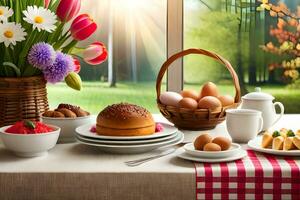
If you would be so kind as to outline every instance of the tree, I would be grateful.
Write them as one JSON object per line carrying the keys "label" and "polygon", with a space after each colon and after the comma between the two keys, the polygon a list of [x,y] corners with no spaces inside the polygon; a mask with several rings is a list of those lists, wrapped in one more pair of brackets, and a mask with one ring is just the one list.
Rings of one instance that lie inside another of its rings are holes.
{"label": "tree", "polygon": [[282,70],[282,81],[290,83],[295,81],[299,78],[300,60],[300,27],[299,23],[300,17],[300,6],[298,6],[297,10],[298,11],[294,13],[289,10],[285,3],[280,2],[275,5],[271,4],[268,0],[261,0],[261,5],[256,9],[260,11],[267,10],[271,17],[277,18],[277,23],[276,27],[271,26],[269,33],[275,40],[274,42],[271,41],[266,44],[260,47],[265,51],[277,55],[280,59],[280,61],[269,64],[269,71]]}
{"label": "tree", "polygon": [[239,78],[241,89],[242,94],[244,94],[248,92],[246,87],[245,80],[245,75],[244,77],[245,72],[242,58],[243,56],[242,51],[243,53],[242,37],[243,33],[249,31],[249,26],[248,19],[249,15],[251,21],[251,16],[248,12],[248,8],[250,4],[246,1],[246,2],[241,1],[243,0],[225,0],[225,11],[231,13],[238,14],[238,18],[239,22],[237,36],[237,58],[236,56],[237,62],[237,70]]}

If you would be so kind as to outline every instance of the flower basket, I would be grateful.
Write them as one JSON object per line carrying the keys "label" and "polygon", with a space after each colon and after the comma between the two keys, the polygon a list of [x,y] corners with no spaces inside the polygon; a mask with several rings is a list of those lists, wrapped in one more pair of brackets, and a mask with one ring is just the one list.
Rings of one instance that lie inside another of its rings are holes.
{"label": "flower basket", "polygon": [[[225,59],[215,53],[206,50],[200,49],[187,49],[172,56],[163,64],[160,70],[158,75],[156,84],[157,100],[157,104],[159,109],[163,116],[173,123],[177,127],[182,129],[195,130],[203,130],[212,129],[218,124],[225,120],[225,110],[231,108],[235,108],[239,105],[241,96],[240,87],[238,77],[235,71],[229,62]],[[191,54],[195,54],[202,55],[210,57],[214,59],[225,66],[230,73],[232,77],[234,83],[235,89],[235,98],[234,104],[226,107],[222,107],[221,110],[216,111],[212,111],[208,109],[199,109],[193,110],[172,106],[168,106],[161,103],[159,99],[161,92],[161,83],[164,75],[167,70],[172,63],[177,59],[185,56]]]}
{"label": "flower basket", "polygon": [[96,41],[90,44],[85,48],[76,47],[77,42],[85,40],[97,31],[97,25],[89,14],[80,14],[81,0],[21,0],[7,1],[0,1],[0,9],[1,13],[0,18],[0,51],[1,49],[0,59],[0,126],[8,125],[23,119],[39,120],[40,115],[48,109],[48,105],[46,83],[54,84],[63,81],[71,88],[77,90],[81,90],[82,82],[79,73],[81,68],[80,61],[82,60],[91,65],[98,65],[104,62],[107,58],[107,50],[102,42]]}
{"label": "flower basket", "polygon": [[24,77],[14,78],[4,77],[0,77],[0,127],[11,124],[19,120],[26,119],[35,120],[39,120],[41,114],[49,109],[47,97],[46,82],[43,76],[35,76],[31,77]]}

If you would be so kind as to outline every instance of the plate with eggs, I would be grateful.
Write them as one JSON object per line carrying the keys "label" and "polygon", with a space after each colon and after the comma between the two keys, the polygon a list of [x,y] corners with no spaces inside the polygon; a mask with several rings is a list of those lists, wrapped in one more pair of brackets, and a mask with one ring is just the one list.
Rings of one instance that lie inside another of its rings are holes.
{"label": "plate with eggs", "polygon": [[248,146],[252,149],[256,151],[277,155],[292,156],[300,156],[300,130],[299,130],[295,132],[294,131],[290,129],[282,128],[283,129],[272,131],[268,131],[264,132],[262,136],[259,136],[253,139],[248,142]]}
{"label": "plate with eggs", "polygon": [[189,160],[200,162],[208,162],[212,163],[219,162],[227,162],[236,160],[245,157],[247,154],[245,150],[242,150],[240,144],[232,143],[230,139],[220,136],[213,138],[208,134],[203,134],[198,136],[193,143],[189,143],[183,146],[183,150],[181,154],[178,155],[178,157]]}

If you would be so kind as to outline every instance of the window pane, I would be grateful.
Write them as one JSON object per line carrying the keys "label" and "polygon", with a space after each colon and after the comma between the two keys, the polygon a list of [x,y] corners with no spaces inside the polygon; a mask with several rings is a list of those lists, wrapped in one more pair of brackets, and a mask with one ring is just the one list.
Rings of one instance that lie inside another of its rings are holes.
{"label": "window pane", "polygon": [[80,47],[84,47],[96,40],[101,41],[109,48],[109,34],[113,39],[112,49],[113,54],[112,58],[114,71],[113,75],[116,81],[116,86],[111,88],[108,79],[110,73],[107,62],[97,66],[89,66],[81,60],[81,70],[80,75],[84,81],[83,86],[83,90],[79,92],[74,91],[63,84],[49,85],[48,89],[51,106],[53,107],[62,102],[70,103],[79,105],[93,113],[97,113],[106,106],[113,103],[122,102],[129,102],[138,104],[147,108],[153,112],[158,112],[156,105],[156,101],[155,82],[157,73],[161,65],[166,58],[166,0],[91,0],[82,2],[82,6],[81,13],[89,13],[98,24],[98,29],[97,33],[87,40],[79,44]]}
{"label": "window pane", "polygon": [[[297,20],[292,22],[289,17],[281,16],[277,17],[277,13],[266,11],[259,11],[260,2],[252,0],[184,0],[184,48],[201,48],[213,51],[228,59],[235,69],[239,77],[245,85],[242,89],[245,91],[253,91],[255,87],[260,86],[264,92],[271,93],[278,101],[282,101],[285,105],[287,113],[300,113],[300,92],[299,69],[300,65],[299,58],[299,51],[296,46],[299,41],[299,28]],[[216,82],[222,93],[234,95],[234,91],[230,75],[224,67],[209,58],[202,56],[187,56],[184,61],[184,79],[186,88],[193,88],[199,90],[203,82],[210,81]],[[288,10],[298,16],[297,8],[300,4],[300,0],[290,1],[284,1],[279,5],[277,0],[268,1],[278,8]],[[297,35],[294,37],[289,35]]]}

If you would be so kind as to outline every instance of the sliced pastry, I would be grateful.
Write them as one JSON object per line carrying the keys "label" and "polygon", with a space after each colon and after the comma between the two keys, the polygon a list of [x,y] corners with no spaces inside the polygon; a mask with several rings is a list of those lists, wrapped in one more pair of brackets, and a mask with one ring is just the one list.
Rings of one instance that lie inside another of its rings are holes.
{"label": "sliced pastry", "polygon": [[293,143],[299,150],[300,148],[300,136],[299,135],[295,135],[297,136],[293,137]]}
{"label": "sliced pastry", "polygon": [[284,140],[283,146],[283,150],[290,150],[295,148],[293,141],[293,138],[295,137],[286,137]]}
{"label": "sliced pastry", "polygon": [[300,136],[300,130],[297,130],[295,134],[298,136]]}
{"label": "sliced pastry", "polygon": [[267,132],[266,131],[262,137],[262,145],[261,143],[262,148],[266,148],[272,145],[273,138],[271,134],[272,133]]}
{"label": "sliced pastry", "polygon": [[281,150],[283,149],[284,137],[282,136],[277,136],[279,137],[275,137],[273,140],[272,145],[272,149],[277,150]]}
{"label": "sliced pastry", "polygon": [[281,128],[280,131],[279,131],[281,136],[286,137],[287,137],[288,129],[284,128]]}

